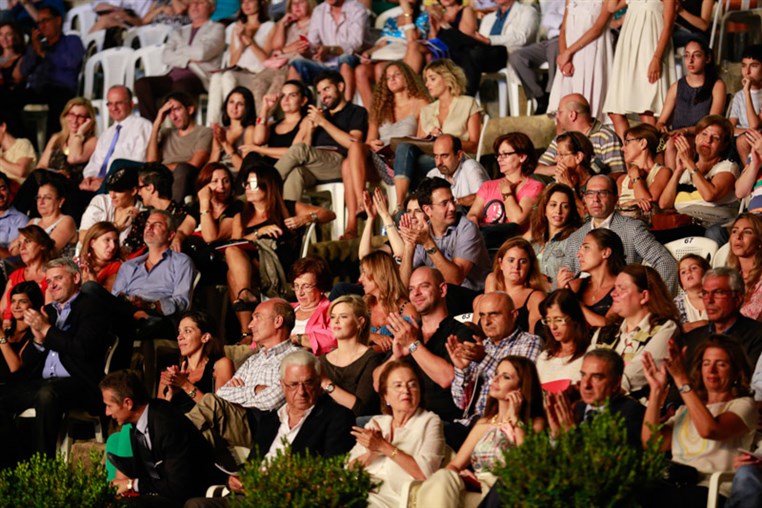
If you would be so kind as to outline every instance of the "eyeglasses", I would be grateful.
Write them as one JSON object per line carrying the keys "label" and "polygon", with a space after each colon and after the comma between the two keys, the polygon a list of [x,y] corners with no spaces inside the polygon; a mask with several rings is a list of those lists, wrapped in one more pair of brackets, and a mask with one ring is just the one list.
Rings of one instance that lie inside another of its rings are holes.
{"label": "eyeglasses", "polygon": [[285,389],[290,391],[294,391],[301,386],[305,391],[311,391],[315,389],[316,385],[316,379],[309,379],[299,382],[294,382],[290,383],[282,382]]}
{"label": "eyeglasses", "polygon": [[541,323],[547,326],[555,325],[564,326],[570,321],[570,317],[559,317],[557,318],[541,318]]}
{"label": "eyeglasses", "polygon": [[246,188],[253,191],[260,189],[265,190],[262,188],[264,187],[259,184],[257,179],[251,179],[246,182],[245,187]]}
{"label": "eyeglasses", "polygon": [[89,115],[85,115],[77,114],[72,112],[68,112],[66,116],[69,118],[77,120],[86,120],[90,118]]}
{"label": "eyeglasses", "polygon": [[639,138],[625,138],[624,141],[624,145],[626,145],[630,143],[631,142],[635,141],[639,141],[641,139]]}
{"label": "eyeglasses", "polygon": [[577,154],[576,153],[570,152],[564,153],[558,152],[556,155],[556,157],[562,157],[572,155],[572,156]]}
{"label": "eyeglasses", "polygon": [[721,299],[727,298],[735,294],[735,291],[731,290],[718,289],[710,291],[702,290],[698,293],[702,299],[706,299],[710,297],[714,298]]}
{"label": "eyeglasses", "polygon": [[298,293],[302,291],[306,291],[304,292],[310,291],[316,288],[316,284],[294,284],[293,287],[295,293]]}
{"label": "eyeglasses", "polygon": [[588,198],[592,198],[596,197],[603,198],[607,198],[611,197],[613,193],[609,190],[588,190],[584,192],[584,196]]}
{"label": "eyeglasses", "polygon": [[498,160],[499,160],[507,158],[512,155],[518,153],[515,151],[512,151],[508,152],[500,152],[496,154],[497,161]]}
{"label": "eyeglasses", "polygon": [[433,205],[438,206],[445,208],[449,205],[457,206],[457,203],[454,197],[450,199],[441,201],[440,203],[433,203]]}

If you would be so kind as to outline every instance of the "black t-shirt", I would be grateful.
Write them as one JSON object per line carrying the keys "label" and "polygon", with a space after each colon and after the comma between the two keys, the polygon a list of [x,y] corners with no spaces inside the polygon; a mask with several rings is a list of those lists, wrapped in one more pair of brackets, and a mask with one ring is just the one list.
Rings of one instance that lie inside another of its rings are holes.
{"label": "black t-shirt", "polygon": [[[423,394],[422,407],[439,415],[442,420],[450,422],[462,417],[463,411],[455,405],[450,388],[443,388],[423,372],[411,354],[404,358],[415,365],[419,372],[423,381]],[[473,331],[448,315],[440,324],[437,330],[424,345],[431,353],[444,359],[449,363],[453,363],[445,346],[448,336],[455,335],[462,342],[473,342]]]}
{"label": "black t-shirt", "polygon": [[[348,133],[353,130],[360,130],[363,138],[359,141],[364,141],[367,134],[368,126],[368,114],[366,109],[348,102],[345,107],[334,115],[326,112],[326,118],[334,125],[343,131]],[[313,135],[313,146],[317,147],[326,146],[336,147],[341,154],[346,157],[348,151],[338,143],[322,128],[317,128]]]}

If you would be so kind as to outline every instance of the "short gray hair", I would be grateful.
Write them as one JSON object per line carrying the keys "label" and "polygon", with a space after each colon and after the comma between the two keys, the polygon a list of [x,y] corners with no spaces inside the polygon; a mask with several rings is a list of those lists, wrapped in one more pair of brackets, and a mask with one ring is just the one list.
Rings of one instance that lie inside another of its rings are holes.
{"label": "short gray hair", "polygon": [[46,271],[52,268],[63,268],[67,270],[72,275],[80,273],[80,268],[72,259],[64,257],[60,257],[47,262],[44,266],[44,270]]}
{"label": "short gray hair", "polygon": [[281,381],[284,379],[286,369],[291,366],[310,366],[318,378],[320,378],[322,374],[322,367],[318,358],[311,353],[305,350],[298,350],[286,355],[281,362],[279,372]]}
{"label": "short gray hair", "polygon": [[734,268],[722,266],[724,267],[718,267],[708,270],[704,275],[702,279],[702,285],[709,277],[727,277],[728,279],[731,290],[739,294],[745,294],[745,284],[742,276],[739,271]]}
{"label": "short gray hair", "polygon": [[166,210],[157,208],[149,208],[148,218],[152,215],[157,214],[161,215],[166,218],[167,228],[170,232],[177,232],[178,222],[175,216]]}

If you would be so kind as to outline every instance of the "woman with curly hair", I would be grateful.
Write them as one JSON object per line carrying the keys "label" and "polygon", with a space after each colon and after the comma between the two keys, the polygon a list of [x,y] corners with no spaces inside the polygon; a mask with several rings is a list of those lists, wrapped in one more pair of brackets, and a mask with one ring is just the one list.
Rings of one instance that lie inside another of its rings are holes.
{"label": "woman with curly hair", "polygon": [[372,47],[362,52],[361,57],[361,63],[354,70],[357,89],[365,105],[371,104],[371,99],[373,95],[373,83],[379,81],[386,68],[385,64],[390,61],[403,61],[413,69],[419,75],[425,60],[419,40],[428,40],[429,28],[429,12],[423,8],[422,2],[415,0],[400,0],[400,6],[403,12],[398,16],[390,16],[385,22],[377,43]]}
{"label": "woman with curly hair", "polygon": [[560,268],[563,264],[565,257],[566,239],[581,226],[582,220],[575,205],[575,193],[569,186],[559,183],[555,183],[546,188],[541,195],[537,205],[530,218],[530,229],[523,236],[530,241],[537,257],[542,272],[552,285]]}
{"label": "woman with curly hair", "polygon": [[[462,69],[449,59],[441,59],[429,63],[424,69],[425,85],[434,102],[421,109],[416,136],[421,138],[430,137],[435,138],[444,133],[460,138],[464,152],[476,153],[482,125],[482,115],[483,111],[473,97],[463,95],[466,89],[466,78]],[[400,143],[396,148],[394,165],[395,173],[395,183],[398,204],[402,202],[410,189],[411,180],[415,180],[424,175],[435,166],[433,157],[424,153],[419,147],[409,143]]]}
{"label": "woman with curly hair", "polygon": [[429,103],[428,93],[420,78],[408,65],[401,61],[395,61],[386,64],[375,88],[371,107],[367,142],[375,167],[379,169],[380,176],[389,185],[394,185],[394,173],[392,167],[394,155],[388,147],[392,137],[415,136],[418,126],[418,119],[421,109]]}
{"label": "woman with curly hair", "polygon": [[762,220],[757,215],[749,213],[741,213],[732,225],[729,242],[730,246],[730,252],[728,259],[727,266],[737,269],[742,275],[746,291],[741,309],[741,313],[747,317],[762,322]]}
{"label": "woman with curly hair", "polygon": [[500,291],[507,293],[511,298],[517,311],[516,318],[516,326],[524,331],[534,333],[536,323],[540,318],[539,306],[545,297],[545,282],[537,261],[534,250],[528,241],[520,237],[515,237],[508,240],[500,247],[495,258],[493,270],[486,278],[485,287],[485,293]]}

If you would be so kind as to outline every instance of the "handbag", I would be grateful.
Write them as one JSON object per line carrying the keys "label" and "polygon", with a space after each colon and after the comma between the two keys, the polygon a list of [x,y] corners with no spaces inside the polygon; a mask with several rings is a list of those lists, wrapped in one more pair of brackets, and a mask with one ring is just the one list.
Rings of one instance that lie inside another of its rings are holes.
{"label": "handbag", "polygon": [[668,211],[652,215],[651,218],[652,230],[660,231],[661,230],[675,229],[688,226],[693,224],[693,218],[688,215],[682,214],[672,211]]}
{"label": "handbag", "polygon": [[665,480],[677,487],[683,487],[692,486],[698,484],[700,477],[698,470],[694,467],[687,465],[671,461],[667,469]]}

